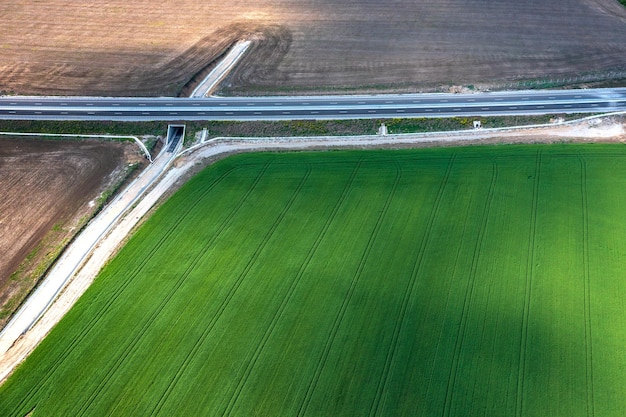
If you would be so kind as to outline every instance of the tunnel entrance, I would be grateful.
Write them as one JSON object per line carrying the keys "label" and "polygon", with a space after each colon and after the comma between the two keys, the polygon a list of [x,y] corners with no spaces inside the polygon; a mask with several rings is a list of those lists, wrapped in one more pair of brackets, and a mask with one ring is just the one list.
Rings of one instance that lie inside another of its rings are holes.
{"label": "tunnel entrance", "polygon": [[184,125],[174,125],[170,124],[168,127],[166,143],[166,148],[168,153],[174,153],[177,148],[179,143],[184,141],[185,130],[186,126]]}

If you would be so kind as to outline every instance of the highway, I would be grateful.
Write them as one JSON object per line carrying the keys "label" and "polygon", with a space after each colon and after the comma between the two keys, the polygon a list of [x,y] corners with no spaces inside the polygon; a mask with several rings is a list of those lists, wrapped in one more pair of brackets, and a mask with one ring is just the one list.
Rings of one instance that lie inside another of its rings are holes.
{"label": "highway", "polygon": [[195,120],[261,120],[334,119],[415,117],[522,115],[560,113],[600,113],[626,110],[626,88],[611,89],[545,90],[514,92],[463,94],[418,94],[339,96],[261,97],[159,98],[47,97],[8,96],[0,97],[0,119],[49,120],[109,120],[132,121],[165,120],[170,121]]}

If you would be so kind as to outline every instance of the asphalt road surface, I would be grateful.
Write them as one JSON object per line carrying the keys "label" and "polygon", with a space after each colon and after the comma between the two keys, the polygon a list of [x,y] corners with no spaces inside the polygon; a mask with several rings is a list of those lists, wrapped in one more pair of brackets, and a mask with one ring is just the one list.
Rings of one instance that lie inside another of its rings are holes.
{"label": "asphalt road surface", "polygon": [[126,121],[157,120],[260,120],[333,119],[417,117],[483,116],[564,113],[600,113],[626,110],[626,88],[611,89],[547,90],[516,92],[464,94],[422,94],[400,95],[280,97],[192,98],[110,98],[88,97],[32,97],[10,96],[0,97],[0,119],[55,120],[121,120]]}

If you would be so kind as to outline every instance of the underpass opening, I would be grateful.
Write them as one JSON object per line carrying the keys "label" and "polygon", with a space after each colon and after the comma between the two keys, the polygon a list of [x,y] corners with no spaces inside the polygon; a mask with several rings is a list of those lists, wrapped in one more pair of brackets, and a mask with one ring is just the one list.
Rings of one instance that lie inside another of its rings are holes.
{"label": "underpass opening", "polygon": [[168,127],[166,143],[167,152],[171,153],[175,152],[176,149],[179,143],[184,141],[184,137],[185,133],[186,125],[182,124],[181,125],[169,124]]}

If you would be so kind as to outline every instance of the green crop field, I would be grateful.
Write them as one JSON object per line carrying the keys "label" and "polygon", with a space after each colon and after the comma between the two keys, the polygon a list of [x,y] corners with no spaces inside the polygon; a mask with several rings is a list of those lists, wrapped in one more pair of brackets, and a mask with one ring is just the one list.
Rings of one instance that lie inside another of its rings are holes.
{"label": "green crop field", "polygon": [[146,222],[73,309],[0,390],[0,416],[10,416],[198,416],[625,416],[626,408],[626,145],[522,145],[389,151],[349,151],[317,153],[239,155],[220,161],[191,180]]}

